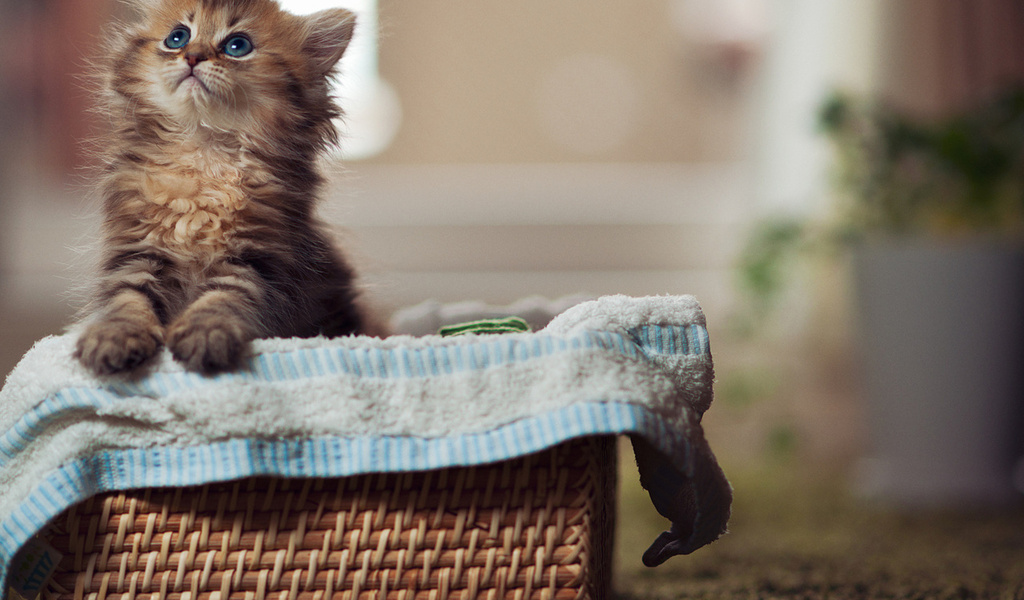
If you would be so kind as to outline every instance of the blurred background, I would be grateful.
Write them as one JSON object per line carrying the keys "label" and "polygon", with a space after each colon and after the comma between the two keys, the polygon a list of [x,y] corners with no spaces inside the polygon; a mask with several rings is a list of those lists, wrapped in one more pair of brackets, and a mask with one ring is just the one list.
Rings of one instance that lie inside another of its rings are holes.
{"label": "blurred background", "polygon": [[[939,217],[945,228],[881,228],[886,240],[937,238],[943,251],[977,237],[1011,252],[1010,262],[994,277],[1014,284],[986,323],[967,328],[1001,330],[1004,337],[976,343],[995,352],[978,366],[963,363],[974,347],[960,346],[952,360],[980,379],[950,401],[979,408],[1000,431],[981,428],[970,434],[988,444],[975,462],[940,468],[959,483],[950,491],[934,481],[904,490],[892,483],[936,455],[923,440],[936,437],[948,448],[970,427],[958,413],[933,433],[879,432],[878,403],[901,406],[913,419],[939,409],[911,406],[909,396],[952,388],[934,377],[951,369],[913,347],[896,350],[931,367],[916,381],[876,349],[896,343],[867,332],[866,320],[881,312],[896,314],[883,328],[899,339],[923,339],[926,347],[967,345],[956,331],[952,341],[905,331],[894,300],[867,297],[856,251],[804,252],[800,261],[762,242],[803,235],[764,222],[830,224],[850,196],[870,195],[863,181],[850,183],[850,150],[866,146],[823,131],[822,110],[837,91],[867,105],[880,101],[905,120],[940,123],[970,115],[1024,82],[1024,4],[1014,0],[684,0],[480,2],[469,0],[366,0],[347,4],[362,15],[359,48],[347,57],[339,89],[348,112],[341,156],[328,161],[332,179],[324,212],[363,274],[368,296],[383,315],[426,300],[508,303],[527,296],[695,294],[707,314],[718,374],[715,404],[704,424],[727,471],[739,477],[784,465],[865,494],[880,493],[898,501],[1018,499],[1013,482],[1021,449],[1020,318],[1019,219],[1023,211],[1020,154],[986,155],[985,131],[962,142],[975,173],[1011,173],[991,186],[968,176],[970,189],[999,190],[1001,203],[980,233]],[[82,84],[104,23],[126,12],[115,0],[3,0],[0,11],[0,370],[6,373],[35,340],[67,326],[77,302],[75,283],[85,276],[79,255],[95,230],[95,207],[85,173],[91,161],[83,141],[101,126]],[[961,318],[977,304],[960,293],[981,283],[956,283],[939,273],[937,296],[953,297]],[[999,140],[1024,132],[1012,95]],[[290,8],[304,13],[342,2],[292,0]],[[905,380],[902,392],[881,388],[885,378]],[[991,408],[975,397],[978,392],[1004,402]],[[947,322],[931,323],[925,331],[956,330]],[[917,178],[923,167],[914,161],[905,169]],[[937,189],[956,188],[944,174]],[[830,123],[841,134],[845,120]]]}

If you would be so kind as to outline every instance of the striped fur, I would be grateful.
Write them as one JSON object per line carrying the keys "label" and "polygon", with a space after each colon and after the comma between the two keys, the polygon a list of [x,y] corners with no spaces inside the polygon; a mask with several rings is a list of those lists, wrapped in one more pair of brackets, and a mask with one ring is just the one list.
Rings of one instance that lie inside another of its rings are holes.
{"label": "striped fur", "polygon": [[[337,140],[333,121],[341,113],[330,97],[328,79],[352,36],[355,17],[340,8],[301,18],[282,11],[274,0],[141,0],[139,23],[114,33],[104,73],[105,111],[112,121],[111,135],[105,144],[105,167],[101,184],[105,219],[101,273],[77,346],[76,358],[97,374],[127,373],[148,362],[164,344],[191,370],[211,373],[236,368],[254,337],[357,334],[362,328],[351,269],[314,218],[314,205],[322,180],[315,165],[318,155]],[[227,56],[226,41],[238,33],[252,41],[253,52],[241,57]],[[178,50],[164,43],[173,29],[187,27],[189,42]]]}

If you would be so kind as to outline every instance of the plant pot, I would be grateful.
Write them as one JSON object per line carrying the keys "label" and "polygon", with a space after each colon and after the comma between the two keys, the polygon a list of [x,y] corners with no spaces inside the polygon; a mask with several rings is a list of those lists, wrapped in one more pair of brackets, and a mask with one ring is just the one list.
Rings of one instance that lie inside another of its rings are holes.
{"label": "plant pot", "polygon": [[1013,483],[1013,470],[1022,451],[1024,395],[1024,250],[979,241],[946,243],[921,239],[874,242],[858,249],[854,262],[871,448],[863,470],[863,490],[877,497],[910,506],[942,506],[1004,503],[1020,497]]}

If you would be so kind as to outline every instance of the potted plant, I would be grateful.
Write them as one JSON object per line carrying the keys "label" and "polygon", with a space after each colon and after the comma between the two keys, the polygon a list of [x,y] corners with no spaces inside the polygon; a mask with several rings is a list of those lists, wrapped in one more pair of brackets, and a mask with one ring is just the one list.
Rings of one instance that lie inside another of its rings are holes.
{"label": "potted plant", "polygon": [[838,245],[852,249],[855,297],[868,417],[870,452],[863,469],[863,487],[883,497],[913,505],[1003,502],[1015,496],[1011,473],[1022,450],[1024,415],[1024,172],[1024,89],[1011,89],[988,104],[962,114],[930,122],[837,94],[824,103],[819,122],[837,152],[838,217],[825,228],[796,221],[775,222],[756,231],[741,263],[747,287],[769,299],[779,288],[782,275],[778,265],[795,249]]}

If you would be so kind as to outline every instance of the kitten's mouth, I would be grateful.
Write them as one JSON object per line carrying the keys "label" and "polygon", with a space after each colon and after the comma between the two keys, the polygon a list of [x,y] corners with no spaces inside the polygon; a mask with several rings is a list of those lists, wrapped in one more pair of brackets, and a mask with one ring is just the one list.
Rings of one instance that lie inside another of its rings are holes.
{"label": "kitten's mouth", "polygon": [[191,87],[199,86],[205,93],[210,94],[211,91],[198,75],[196,72],[192,72],[187,74],[186,74],[178,81],[177,86],[180,90],[181,85],[187,85]]}

